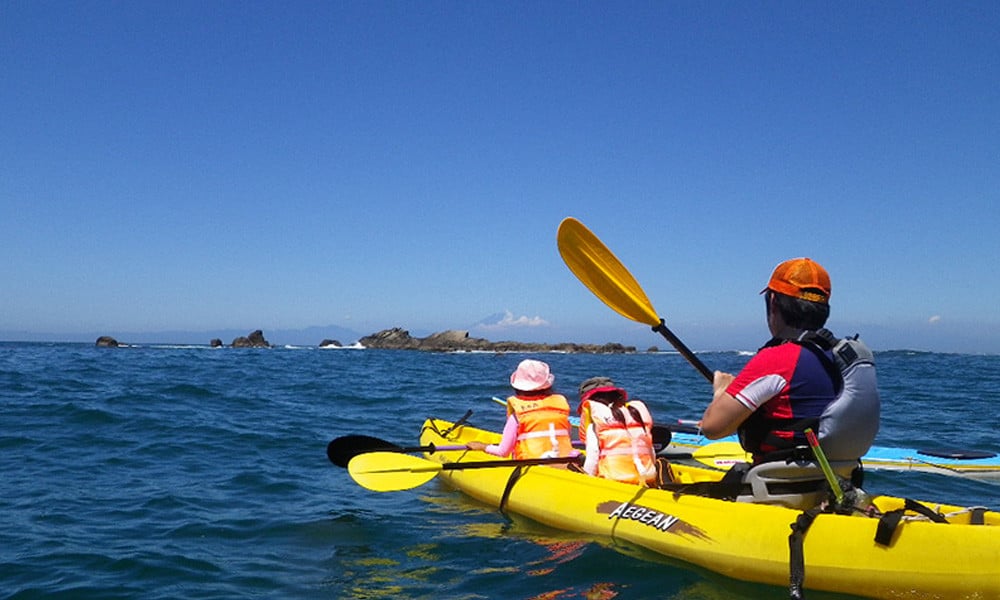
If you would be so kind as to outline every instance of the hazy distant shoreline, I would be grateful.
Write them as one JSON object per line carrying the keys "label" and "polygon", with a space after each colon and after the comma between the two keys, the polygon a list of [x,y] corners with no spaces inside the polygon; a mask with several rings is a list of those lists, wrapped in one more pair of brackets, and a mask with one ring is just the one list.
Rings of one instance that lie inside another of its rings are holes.
{"label": "hazy distant shoreline", "polygon": [[[221,339],[227,343],[240,336],[244,336],[258,327],[250,327],[242,329],[224,329],[197,331],[183,330],[169,330],[153,332],[134,332],[110,330],[81,333],[44,333],[10,330],[0,330],[0,340],[14,342],[42,342],[93,343],[101,336],[110,336],[125,344],[190,345],[208,345],[212,339]],[[314,346],[324,339],[336,339],[347,345],[356,341],[365,335],[347,328],[332,326],[317,326],[299,329],[263,329],[269,341],[276,345],[299,345]]]}

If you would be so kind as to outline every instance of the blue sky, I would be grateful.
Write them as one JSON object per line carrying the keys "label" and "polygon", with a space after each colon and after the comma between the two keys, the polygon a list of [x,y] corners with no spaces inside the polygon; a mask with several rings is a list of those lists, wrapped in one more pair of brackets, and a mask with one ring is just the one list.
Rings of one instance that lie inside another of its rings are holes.
{"label": "blue sky", "polygon": [[[561,219],[573,215],[588,225],[628,266],[671,329],[694,349],[753,349],[767,336],[758,292],[778,261],[808,255],[827,267],[833,280],[831,329],[861,333],[875,348],[1000,353],[1000,208],[1000,4],[993,2],[288,2],[11,2],[0,3],[0,235],[6,257],[0,264],[0,330],[10,339],[221,329],[278,331],[333,324],[366,334],[397,325],[417,334],[460,328],[493,340],[605,342],[667,346],[659,336],[607,309],[574,278],[558,256],[554,235]],[[473,326],[491,315],[507,315],[501,324]]]}

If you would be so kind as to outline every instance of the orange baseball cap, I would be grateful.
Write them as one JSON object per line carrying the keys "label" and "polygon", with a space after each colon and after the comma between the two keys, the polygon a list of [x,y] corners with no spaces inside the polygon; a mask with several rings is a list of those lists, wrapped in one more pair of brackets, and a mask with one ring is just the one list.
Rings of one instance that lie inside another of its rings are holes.
{"label": "orange baseball cap", "polygon": [[803,300],[826,304],[829,300],[831,293],[831,283],[827,271],[820,265],[809,258],[794,258],[781,263],[775,269],[766,288],[762,292],[769,290]]}

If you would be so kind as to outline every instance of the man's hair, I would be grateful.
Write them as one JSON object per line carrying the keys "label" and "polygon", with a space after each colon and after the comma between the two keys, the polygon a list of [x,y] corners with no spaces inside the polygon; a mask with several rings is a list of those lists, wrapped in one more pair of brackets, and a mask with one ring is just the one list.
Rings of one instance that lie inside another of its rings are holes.
{"label": "man's hair", "polygon": [[767,299],[774,298],[773,306],[788,326],[796,329],[809,330],[818,330],[824,326],[829,316],[830,308],[828,304],[803,300],[768,290],[766,294]]}

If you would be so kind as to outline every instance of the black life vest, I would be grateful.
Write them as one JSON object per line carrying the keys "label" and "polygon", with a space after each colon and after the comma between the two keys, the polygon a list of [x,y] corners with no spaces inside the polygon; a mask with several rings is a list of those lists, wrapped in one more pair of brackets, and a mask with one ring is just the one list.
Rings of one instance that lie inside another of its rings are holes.
{"label": "black life vest", "polygon": [[756,410],[740,429],[741,439],[745,448],[752,451],[765,443],[778,449],[758,459],[759,462],[787,459],[797,452],[797,436],[790,439],[774,435],[774,431],[800,432],[807,428],[815,429],[829,461],[847,461],[859,459],[869,450],[878,432],[880,415],[880,399],[878,391],[873,352],[856,336],[839,339],[826,329],[815,331],[806,331],[794,339],[772,339],[765,347],[776,345],[788,341],[798,344],[812,352],[817,357],[834,384],[835,398],[823,411],[819,418],[783,419],[766,418]]}
{"label": "black life vest", "polygon": [[[810,428],[819,432],[821,415],[796,418],[780,418],[769,415],[760,409],[750,415],[737,430],[742,447],[757,457],[756,462],[768,462],[776,460],[786,460],[798,454],[802,450],[795,450],[805,444],[803,430]],[[834,391],[834,399],[843,391],[844,383],[840,370],[834,363],[831,353],[832,348],[837,341],[828,330],[823,329],[818,331],[806,331],[796,338],[772,338],[760,350],[789,342],[794,343],[808,350],[815,355],[832,382]],[[765,453],[761,450],[764,446],[772,449]]]}

